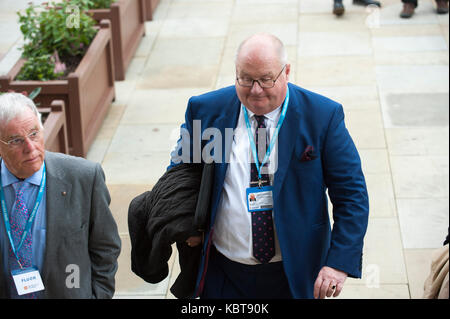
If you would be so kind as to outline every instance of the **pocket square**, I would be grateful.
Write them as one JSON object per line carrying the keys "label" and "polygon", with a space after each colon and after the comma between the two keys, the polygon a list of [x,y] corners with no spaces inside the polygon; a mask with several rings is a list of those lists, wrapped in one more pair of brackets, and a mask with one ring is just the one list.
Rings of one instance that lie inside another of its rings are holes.
{"label": "pocket square", "polygon": [[309,145],[308,145],[302,155],[300,160],[303,161],[310,161],[316,159],[317,157],[314,153],[314,147]]}

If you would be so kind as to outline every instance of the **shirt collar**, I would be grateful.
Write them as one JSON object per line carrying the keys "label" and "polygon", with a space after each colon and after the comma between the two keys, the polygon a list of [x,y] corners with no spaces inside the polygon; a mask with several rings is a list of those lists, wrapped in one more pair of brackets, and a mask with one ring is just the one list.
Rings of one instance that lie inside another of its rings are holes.
{"label": "shirt collar", "polygon": [[[272,122],[275,122],[281,110],[281,106],[283,105],[281,105],[277,107],[277,108],[270,112],[266,114],[263,115]],[[246,107],[248,114],[249,118],[253,118],[253,117],[255,114]]]}
{"label": "shirt collar", "polygon": [[[4,161],[2,159],[1,162],[1,178],[2,186],[5,187],[12,184],[19,182],[18,178],[12,174],[6,166]],[[24,182],[27,182],[34,185],[40,186],[41,181],[43,172],[43,167],[44,165],[42,164],[40,169],[37,171],[32,175],[24,180]]]}

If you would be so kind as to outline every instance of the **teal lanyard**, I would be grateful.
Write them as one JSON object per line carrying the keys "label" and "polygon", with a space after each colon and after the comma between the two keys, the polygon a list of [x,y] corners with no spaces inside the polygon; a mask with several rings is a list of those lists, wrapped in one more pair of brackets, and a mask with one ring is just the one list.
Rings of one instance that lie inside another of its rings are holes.
{"label": "teal lanyard", "polygon": [[11,232],[11,228],[10,223],[8,216],[4,192],[2,184],[0,179],[0,193],[1,207],[4,220],[5,224],[6,231],[11,245],[12,250],[19,264],[22,269],[22,266],[19,261],[18,253],[24,242],[27,235],[30,231],[37,212],[43,197],[46,181],[46,176],[45,161],[44,164],[41,182],[39,188],[39,190],[34,207],[30,215],[23,232],[22,237],[17,248],[15,247]]}
{"label": "teal lanyard", "polygon": [[259,162],[256,147],[251,126],[249,121],[248,112],[245,106],[242,103],[242,107],[244,114],[247,130],[248,135],[253,156],[258,174],[259,181],[259,185],[261,185],[261,179],[262,181],[261,172],[261,167],[263,167],[267,161],[271,153],[276,141],[281,127],[285,118],[288,106],[289,100],[289,88],[287,88],[287,93],[283,105],[280,117],[277,124],[276,128],[265,155],[263,160],[259,166]]}

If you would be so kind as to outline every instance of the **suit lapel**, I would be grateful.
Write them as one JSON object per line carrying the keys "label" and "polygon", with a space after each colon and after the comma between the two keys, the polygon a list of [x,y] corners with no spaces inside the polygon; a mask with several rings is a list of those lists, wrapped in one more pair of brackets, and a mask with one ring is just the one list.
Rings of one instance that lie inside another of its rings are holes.
{"label": "suit lapel", "polygon": [[286,116],[278,136],[278,166],[274,180],[274,197],[278,197],[282,185],[287,172],[294,148],[296,139],[299,132],[300,115],[298,111],[298,101],[294,91],[288,84],[288,89],[290,89],[290,99]]}
{"label": "suit lapel", "polygon": [[57,259],[58,246],[61,241],[61,231],[60,226],[64,224],[67,216],[65,213],[67,208],[66,203],[67,199],[70,195],[71,185],[65,181],[62,176],[63,173],[58,170],[58,165],[55,160],[53,160],[52,155],[46,152],[46,160],[45,158],[47,173],[46,198],[46,248],[44,257],[43,274],[44,283],[52,270],[52,266]]}

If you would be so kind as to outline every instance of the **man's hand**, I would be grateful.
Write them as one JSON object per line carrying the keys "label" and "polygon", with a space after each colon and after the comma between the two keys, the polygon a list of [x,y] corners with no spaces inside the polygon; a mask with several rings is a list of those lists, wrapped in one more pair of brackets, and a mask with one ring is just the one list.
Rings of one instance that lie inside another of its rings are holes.
{"label": "man's hand", "polygon": [[202,237],[200,236],[190,236],[186,241],[186,242],[189,247],[194,247],[198,245],[202,242]]}
{"label": "man's hand", "polygon": [[326,297],[337,297],[340,293],[343,287],[345,281],[347,277],[347,273],[330,267],[324,266],[320,271],[314,285],[314,298],[317,299],[317,298],[324,299],[326,295]]}

